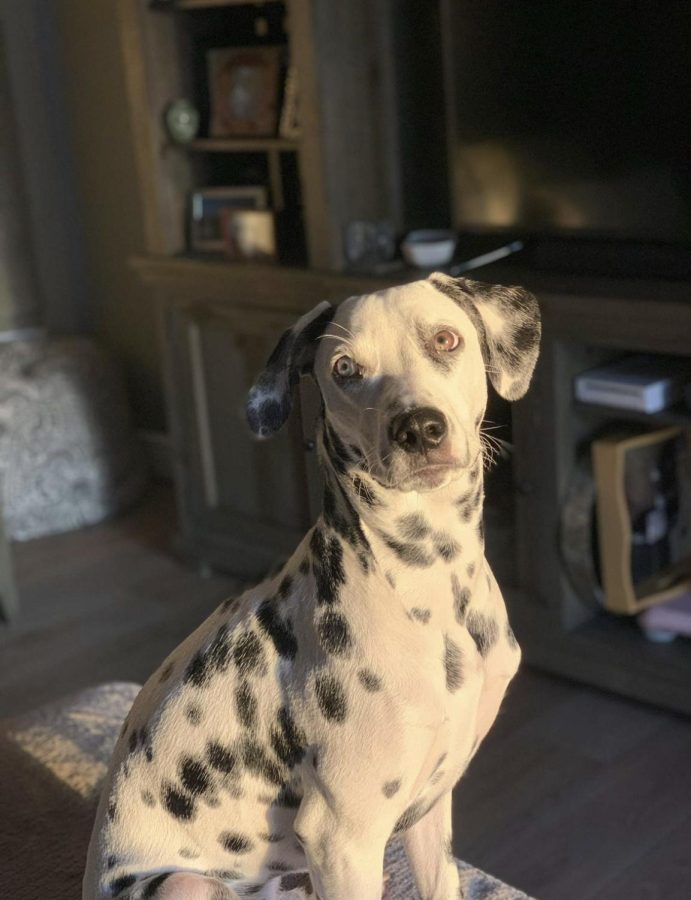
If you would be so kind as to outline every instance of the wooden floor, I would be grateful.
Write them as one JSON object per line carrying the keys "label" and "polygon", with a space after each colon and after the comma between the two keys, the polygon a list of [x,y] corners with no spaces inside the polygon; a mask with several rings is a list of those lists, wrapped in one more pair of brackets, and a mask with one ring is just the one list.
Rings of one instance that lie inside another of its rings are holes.
{"label": "wooden floor", "polygon": [[[524,669],[514,683],[498,721],[455,794],[455,853],[542,900],[680,900],[691,896],[691,721]],[[230,578],[203,578],[174,559],[170,549],[175,520],[169,491],[157,488],[139,508],[120,520],[83,531],[15,546],[23,613],[12,628],[0,625],[0,715],[16,713],[81,687],[114,679],[143,681],[165,655],[223,598],[239,587]]]}

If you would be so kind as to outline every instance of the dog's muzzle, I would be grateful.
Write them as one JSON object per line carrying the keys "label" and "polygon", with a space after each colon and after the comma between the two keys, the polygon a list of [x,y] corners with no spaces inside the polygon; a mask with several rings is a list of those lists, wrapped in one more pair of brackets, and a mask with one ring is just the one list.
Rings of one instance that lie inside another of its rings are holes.
{"label": "dog's muzzle", "polygon": [[430,407],[421,407],[398,414],[391,421],[389,428],[389,437],[393,446],[401,449],[408,454],[426,454],[430,451],[440,448],[446,438],[448,430],[446,419],[442,412]]}

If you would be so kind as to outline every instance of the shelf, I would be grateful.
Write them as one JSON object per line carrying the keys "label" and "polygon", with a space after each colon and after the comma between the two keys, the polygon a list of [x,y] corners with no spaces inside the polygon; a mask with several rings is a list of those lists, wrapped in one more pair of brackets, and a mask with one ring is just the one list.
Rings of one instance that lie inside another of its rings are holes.
{"label": "shelf", "polygon": [[187,144],[177,145],[195,152],[214,153],[252,152],[295,151],[299,150],[299,142],[293,139],[279,138],[202,138],[193,140]]}
{"label": "shelf", "polygon": [[616,617],[604,612],[596,613],[590,621],[569,632],[556,623],[550,610],[522,592],[510,588],[505,591],[510,620],[523,651],[523,660],[527,665],[660,707],[691,715],[691,693],[688,688],[691,677],[691,639],[678,637],[671,644],[656,644],[647,640],[632,617]]}
{"label": "shelf", "polygon": [[654,413],[648,413],[603,405],[585,403],[576,401],[573,408],[579,413],[593,417],[601,418],[605,417],[626,422],[639,422],[651,426],[672,426],[691,427],[691,409],[687,408],[683,403],[679,403],[667,409]]}
{"label": "shelf", "polygon": [[154,5],[159,8],[167,7],[172,9],[191,10],[209,8],[214,8],[232,6],[262,6],[269,0],[172,0],[166,3],[161,0],[155,0]]}

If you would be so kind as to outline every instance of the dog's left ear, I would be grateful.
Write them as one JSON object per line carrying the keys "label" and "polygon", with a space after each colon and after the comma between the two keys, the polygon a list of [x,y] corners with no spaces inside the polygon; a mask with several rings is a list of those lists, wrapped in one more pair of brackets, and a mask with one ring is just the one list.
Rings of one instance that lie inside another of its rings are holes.
{"label": "dog's left ear", "polygon": [[292,407],[292,391],[301,374],[311,371],[314,361],[318,338],[324,331],[333,314],[333,306],[325,301],[315,307],[284,332],[249,392],[246,407],[247,421],[253,433],[261,438],[269,437],[278,431],[288,418]]}
{"label": "dog's left ear", "polygon": [[495,389],[503,398],[511,401],[520,399],[527,391],[538,356],[541,331],[540,311],[536,298],[524,288],[512,286],[492,285],[459,277],[455,278],[441,273],[433,273],[429,279],[437,289],[459,304],[473,321],[477,330],[483,355],[490,380]]}

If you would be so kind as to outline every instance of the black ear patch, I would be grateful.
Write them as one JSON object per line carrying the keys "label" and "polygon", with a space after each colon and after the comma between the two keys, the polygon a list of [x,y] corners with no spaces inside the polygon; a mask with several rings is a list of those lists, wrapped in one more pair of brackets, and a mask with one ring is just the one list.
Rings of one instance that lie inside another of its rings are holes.
{"label": "black ear patch", "polygon": [[429,279],[435,287],[463,308],[475,325],[490,380],[495,389],[505,400],[516,400],[526,394],[538,356],[541,333],[540,311],[536,298],[524,288],[512,286],[492,285],[463,278],[454,278],[441,273],[434,273]]}
{"label": "black ear patch", "polygon": [[324,331],[333,314],[333,306],[323,301],[284,332],[270,356],[263,371],[258,376],[248,395],[246,410],[248,424],[254,434],[262,438],[269,437],[278,431],[288,418],[292,407],[292,391],[301,374],[310,370],[314,360],[317,339]]}

